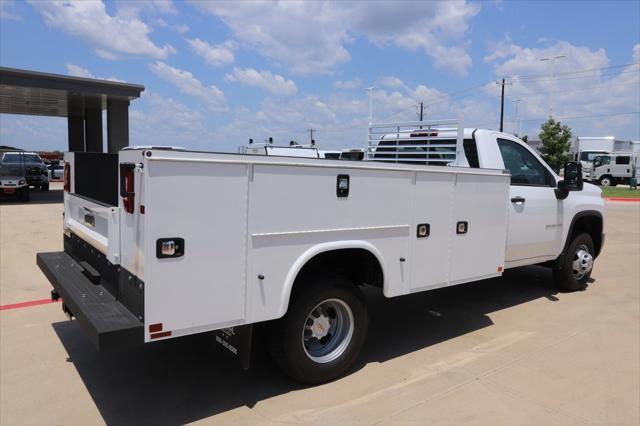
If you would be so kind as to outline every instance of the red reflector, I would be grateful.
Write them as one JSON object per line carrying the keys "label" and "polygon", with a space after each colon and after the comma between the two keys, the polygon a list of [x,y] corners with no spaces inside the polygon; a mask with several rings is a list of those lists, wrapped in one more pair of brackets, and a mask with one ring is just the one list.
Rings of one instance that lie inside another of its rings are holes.
{"label": "red reflector", "polygon": [[151,334],[150,337],[152,339],[160,338],[165,337],[171,336],[171,331],[164,331],[166,332],[162,332]]}
{"label": "red reflector", "polygon": [[64,167],[63,182],[63,186],[64,192],[70,192],[70,163],[66,162]]}
{"label": "red reflector", "polygon": [[152,333],[162,331],[163,325],[162,323],[158,323],[154,324],[150,324],[149,327],[149,332]]}
{"label": "red reflector", "polygon": [[145,207],[144,205],[140,205],[140,214],[145,214]]}
{"label": "red reflector", "polygon": [[[125,181],[125,188],[128,193],[133,193],[134,189],[134,173],[133,169],[128,169],[124,177]],[[126,213],[134,213],[134,195],[128,195],[123,198],[123,203]]]}
{"label": "red reflector", "polygon": [[503,267],[501,266],[500,265],[497,269],[498,272],[503,272]]}

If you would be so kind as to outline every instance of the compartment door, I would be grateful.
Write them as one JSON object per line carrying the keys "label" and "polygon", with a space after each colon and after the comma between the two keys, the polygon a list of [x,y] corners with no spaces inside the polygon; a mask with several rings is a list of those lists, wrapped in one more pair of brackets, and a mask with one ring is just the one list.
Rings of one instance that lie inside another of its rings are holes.
{"label": "compartment door", "polygon": [[[415,292],[443,286],[449,283],[449,260],[453,220],[451,215],[454,199],[454,193],[455,173],[418,173],[416,178],[413,226],[410,233],[410,238],[412,242],[412,262],[411,291]],[[428,236],[418,235],[418,228],[421,224],[427,227]]]}
{"label": "compartment door", "polygon": [[[145,317],[145,340],[149,340],[149,324],[162,323],[162,331],[171,331],[173,336],[195,333],[240,324],[245,318],[245,286],[247,199],[247,164],[221,164],[186,162],[177,160],[149,162],[146,199]],[[158,241],[163,239],[176,242],[185,253],[175,257],[161,257],[157,251]]]}
{"label": "compartment door", "polygon": [[[453,217],[450,271],[450,283],[454,284],[501,275],[504,266],[507,225],[507,200],[509,192],[509,175],[482,175],[458,174],[455,186],[455,197],[453,211]],[[458,230],[458,224],[466,229]]]}

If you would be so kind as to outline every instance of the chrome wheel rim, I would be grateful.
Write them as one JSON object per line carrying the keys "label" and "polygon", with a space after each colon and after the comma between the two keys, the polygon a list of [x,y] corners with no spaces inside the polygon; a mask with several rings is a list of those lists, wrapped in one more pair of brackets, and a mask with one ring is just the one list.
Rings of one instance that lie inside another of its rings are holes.
{"label": "chrome wheel rim", "polygon": [[609,179],[607,178],[605,178],[601,180],[601,185],[604,186],[610,186],[610,182],[611,183]]}
{"label": "chrome wheel rim", "polygon": [[324,301],[315,306],[309,313],[305,321],[302,333],[302,342],[305,353],[312,361],[319,363],[326,363],[334,361],[344,353],[349,345],[353,336],[354,328],[354,322],[352,310],[345,302],[339,299],[332,298]]}
{"label": "chrome wheel rim", "polygon": [[575,253],[572,265],[572,271],[575,279],[580,280],[590,273],[593,267],[593,257],[589,251],[588,247],[583,244],[578,246]]}

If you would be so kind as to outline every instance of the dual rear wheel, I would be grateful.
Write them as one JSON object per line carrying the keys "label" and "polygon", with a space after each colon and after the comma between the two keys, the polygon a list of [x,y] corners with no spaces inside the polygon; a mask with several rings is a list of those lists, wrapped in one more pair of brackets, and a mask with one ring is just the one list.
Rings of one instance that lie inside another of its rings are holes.
{"label": "dual rear wheel", "polygon": [[270,349],[273,359],[286,374],[299,381],[310,384],[317,384],[332,380],[344,374],[355,362],[362,348],[368,328],[368,313],[363,294],[358,287],[342,277],[337,276],[314,280],[307,280],[296,285],[298,289],[292,296],[287,314],[281,319],[271,324],[270,337]]}

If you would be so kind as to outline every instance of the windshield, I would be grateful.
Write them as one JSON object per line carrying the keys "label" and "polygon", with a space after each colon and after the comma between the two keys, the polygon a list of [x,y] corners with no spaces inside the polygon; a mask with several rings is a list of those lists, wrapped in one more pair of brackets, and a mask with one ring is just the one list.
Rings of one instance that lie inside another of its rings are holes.
{"label": "windshield", "polygon": [[582,161],[591,162],[598,156],[603,154],[603,152],[583,151],[581,154],[580,160]]}
{"label": "windshield", "polygon": [[5,153],[2,159],[3,164],[4,163],[41,163],[42,161],[38,155],[34,154],[10,153]]}

